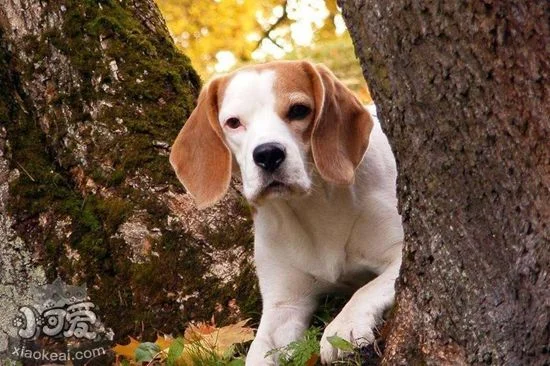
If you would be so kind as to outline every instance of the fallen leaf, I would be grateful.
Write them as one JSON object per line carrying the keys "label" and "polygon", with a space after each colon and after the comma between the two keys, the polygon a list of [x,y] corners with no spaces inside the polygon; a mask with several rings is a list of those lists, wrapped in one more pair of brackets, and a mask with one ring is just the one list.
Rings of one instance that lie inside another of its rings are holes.
{"label": "fallen leaf", "polygon": [[218,330],[217,335],[214,331],[210,336],[214,344],[220,355],[221,354],[225,353],[228,349],[236,344],[245,342],[250,341],[254,339],[254,330],[249,327],[244,327],[248,321],[248,319],[237,323],[223,327]]}
{"label": "fallen leaf", "polygon": [[189,340],[198,340],[202,343],[215,351],[220,356],[226,353],[233,345],[254,339],[254,332],[252,328],[245,326],[249,319],[220,328],[203,326],[198,328],[192,327],[188,328],[185,333],[190,336]]}
{"label": "fallen leaf", "polygon": [[319,355],[317,354],[313,354],[309,360],[307,361],[306,366],[312,366],[316,365],[319,358]]}
{"label": "fallen leaf", "polygon": [[203,339],[204,336],[212,333],[216,331],[216,327],[212,325],[205,323],[200,323],[196,324],[192,324],[188,326],[184,333],[184,338],[189,341],[195,341]]}
{"label": "fallen leaf", "polygon": [[135,352],[135,360],[139,363],[145,362],[149,362],[156,358],[161,350],[159,346],[155,343],[149,342],[142,342],[138,347]]}
{"label": "fallen leaf", "polygon": [[[126,345],[122,345],[118,344],[112,348],[117,356],[122,356],[131,361],[136,361],[136,354],[139,354],[138,361],[149,361],[158,355],[161,360],[165,360],[172,365],[192,365],[194,359],[214,353],[221,357],[227,356],[233,352],[233,348],[236,344],[251,341],[254,337],[254,332],[252,328],[246,326],[248,319],[234,324],[219,328],[211,324],[203,323],[199,323],[195,325],[190,325],[186,330],[183,338],[174,339],[173,337],[165,335],[161,336],[157,335],[157,340],[153,343],[147,342],[141,343],[130,336],[130,343]],[[234,365],[239,365],[238,359]]]}
{"label": "fallen leaf", "polygon": [[328,342],[334,347],[340,350],[347,352],[351,352],[355,349],[352,343],[336,335],[333,336],[327,337]]}
{"label": "fallen leaf", "polygon": [[165,351],[170,348],[171,345],[174,340],[174,338],[170,336],[166,335],[160,336],[157,333],[157,338],[154,343],[157,344],[162,351]]}
{"label": "fallen leaf", "polygon": [[204,323],[189,326],[185,332],[185,346],[181,354],[176,363],[179,365],[193,365],[193,359],[205,357],[209,354],[214,353],[221,357],[227,356],[233,352],[234,345],[254,339],[254,332],[252,328],[245,326],[249,319],[230,325],[220,328]]}
{"label": "fallen leaf", "polygon": [[116,344],[112,349],[115,353],[118,356],[122,356],[126,358],[131,360],[135,360],[135,350],[139,347],[140,343],[140,342],[135,339],[129,336],[130,340],[130,344],[124,345]]}

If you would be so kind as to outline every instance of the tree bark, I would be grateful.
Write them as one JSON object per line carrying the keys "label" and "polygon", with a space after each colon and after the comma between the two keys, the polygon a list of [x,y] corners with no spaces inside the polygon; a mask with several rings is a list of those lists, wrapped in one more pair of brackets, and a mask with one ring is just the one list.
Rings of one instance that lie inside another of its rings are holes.
{"label": "tree bark", "polygon": [[548,119],[550,115],[550,3],[546,1],[499,1],[465,2],[429,0],[424,1],[342,0],[341,5],[384,129],[388,136],[397,159],[399,206],[406,234],[401,275],[397,285],[397,298],[384,360],[389,365],[442,364],[550,365],[550,124]]}
{"label": "tree bark", "polygon": [[151,337],[158,331],[180,333],[189,319],[208,320],[220,311],[228,321],[256,305],[257,294],[254,283],[249,280],[252,267],[250,263],[251,239],[247,210],[233,190],[221,206],[198,213],[174,175],[168,161],[169,147],[195,104],[201,82],[187,59],[176,50],[159,11],[152,0],[105,0],[97,1],[63,0],[48,2],[33,0],[3,0],[0,9],[0,148],[0,264],[0,352],[4,349],[12,318],[29,297],[28,290],[32,285],[50,282],[58,276],[75,285],[87,284],[89,294],[104,324],[114,330],[117,341],[128,335]]}

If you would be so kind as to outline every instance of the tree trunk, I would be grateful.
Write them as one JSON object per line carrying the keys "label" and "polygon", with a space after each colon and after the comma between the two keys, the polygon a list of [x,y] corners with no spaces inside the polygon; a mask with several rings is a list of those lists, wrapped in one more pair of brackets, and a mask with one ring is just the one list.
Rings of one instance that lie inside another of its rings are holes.
{"label": "tree trunk", "polygon": [[481,2],[427,1],[342,0],[341,5],[367,80],[378,108],[383,127],[389,138],[398,163],[398,198],[406,234],[401,275],[397,285],[397,299],[384,360],[389,365],[445,364],[550,365],[550,124],[548,119],[550,115],[550,1],[485,1]]}
{"label": "tree trunk", "polygon": [[[201,82],[186,57],[178,53],[153,0],[52,1],[24,0],[3,0],[0,9],[0,147],[0,310],[0,353],[4,348],[12,318],[28,299],[28,289],[33,285],[50,282],[58,276],[75,285],[87,284],[89,294],[104,324],[115,331],[116,340],[129,335],[150,337],[157,331],[180,333],[189,319],[207,320],[218,311],[229,321],[255,304],[255,284],[250,281],[250,227],[247,212],[234,190],[220,207],[198,213],[178,182],[168,162],[169,146],[194,106]],[[236,295],[238,303],[227,304]]]}

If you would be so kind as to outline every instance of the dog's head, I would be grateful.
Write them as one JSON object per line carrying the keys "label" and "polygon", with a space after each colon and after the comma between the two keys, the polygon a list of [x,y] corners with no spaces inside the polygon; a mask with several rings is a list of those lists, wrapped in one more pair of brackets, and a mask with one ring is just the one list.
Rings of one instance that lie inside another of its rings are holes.
{"label": "dog's head", "polygon": [[304,61],[270,62],[269,63],[245,68],[228,75],[217,78],[204,87],[199,97],[197,106],[178,135],[172,147],[170,161],[179,179],[194,198],[199,207],[205,207],[215,203],[222,197],[228,188],[232,172],[240,172],[246,198],[252,202],[258,202],[262,199],[308,193],[312,184],[312,176],[315,168],[323,179],[335,184],[349,184],[353,181],[356,168],[362,159],[368,145],[368,138],[373,125],[370,115],[356,98],[327,68]]}

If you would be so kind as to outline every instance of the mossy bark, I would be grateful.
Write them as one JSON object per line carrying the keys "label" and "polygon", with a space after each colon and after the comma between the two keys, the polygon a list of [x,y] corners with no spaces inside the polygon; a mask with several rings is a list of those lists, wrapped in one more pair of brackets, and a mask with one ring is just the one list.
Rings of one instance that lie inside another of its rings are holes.
{"label": "mossy bark", "polygon": [[[207,320],[219,312],[218,321],[238,316],[257,307],[257,290],[252,279],[250,222],[247,209],[233,188],[225,201],[215,209],[197,212],[175,177],[168,162],[169,146],[194,106],[201,82],[187,58],[175,48],[160,13],[152,0],[60,0],[45,2],[21,0],[7,0],[0,8],[0,100],[2,187],[1,205],[6,241],[2,243],[0,302],[11,309],[21,304],[10,294],[23,293],[30,284],[53,280],[57,275],[73,285],[85,283],[105,325],[112,328],[118,340],[128,335],[151,337],[156,331],[181,332],[188,320]],[[2,319],[0,336],[5,335],[7,323]]]}
{"label": "mossy bark", "polygon": [[463,2],[430,0],[426,1],[342,0],[341,5],[384,129],[388,136],[398,163],[398,198],[406,235],[401,275],[397,285],[397,300],[384,360],[389,365],[446,364],[548,365],[550,357],[550,285],[550,125],[548,121],[550,114],[550,3],[546,1],[497,1]]}

